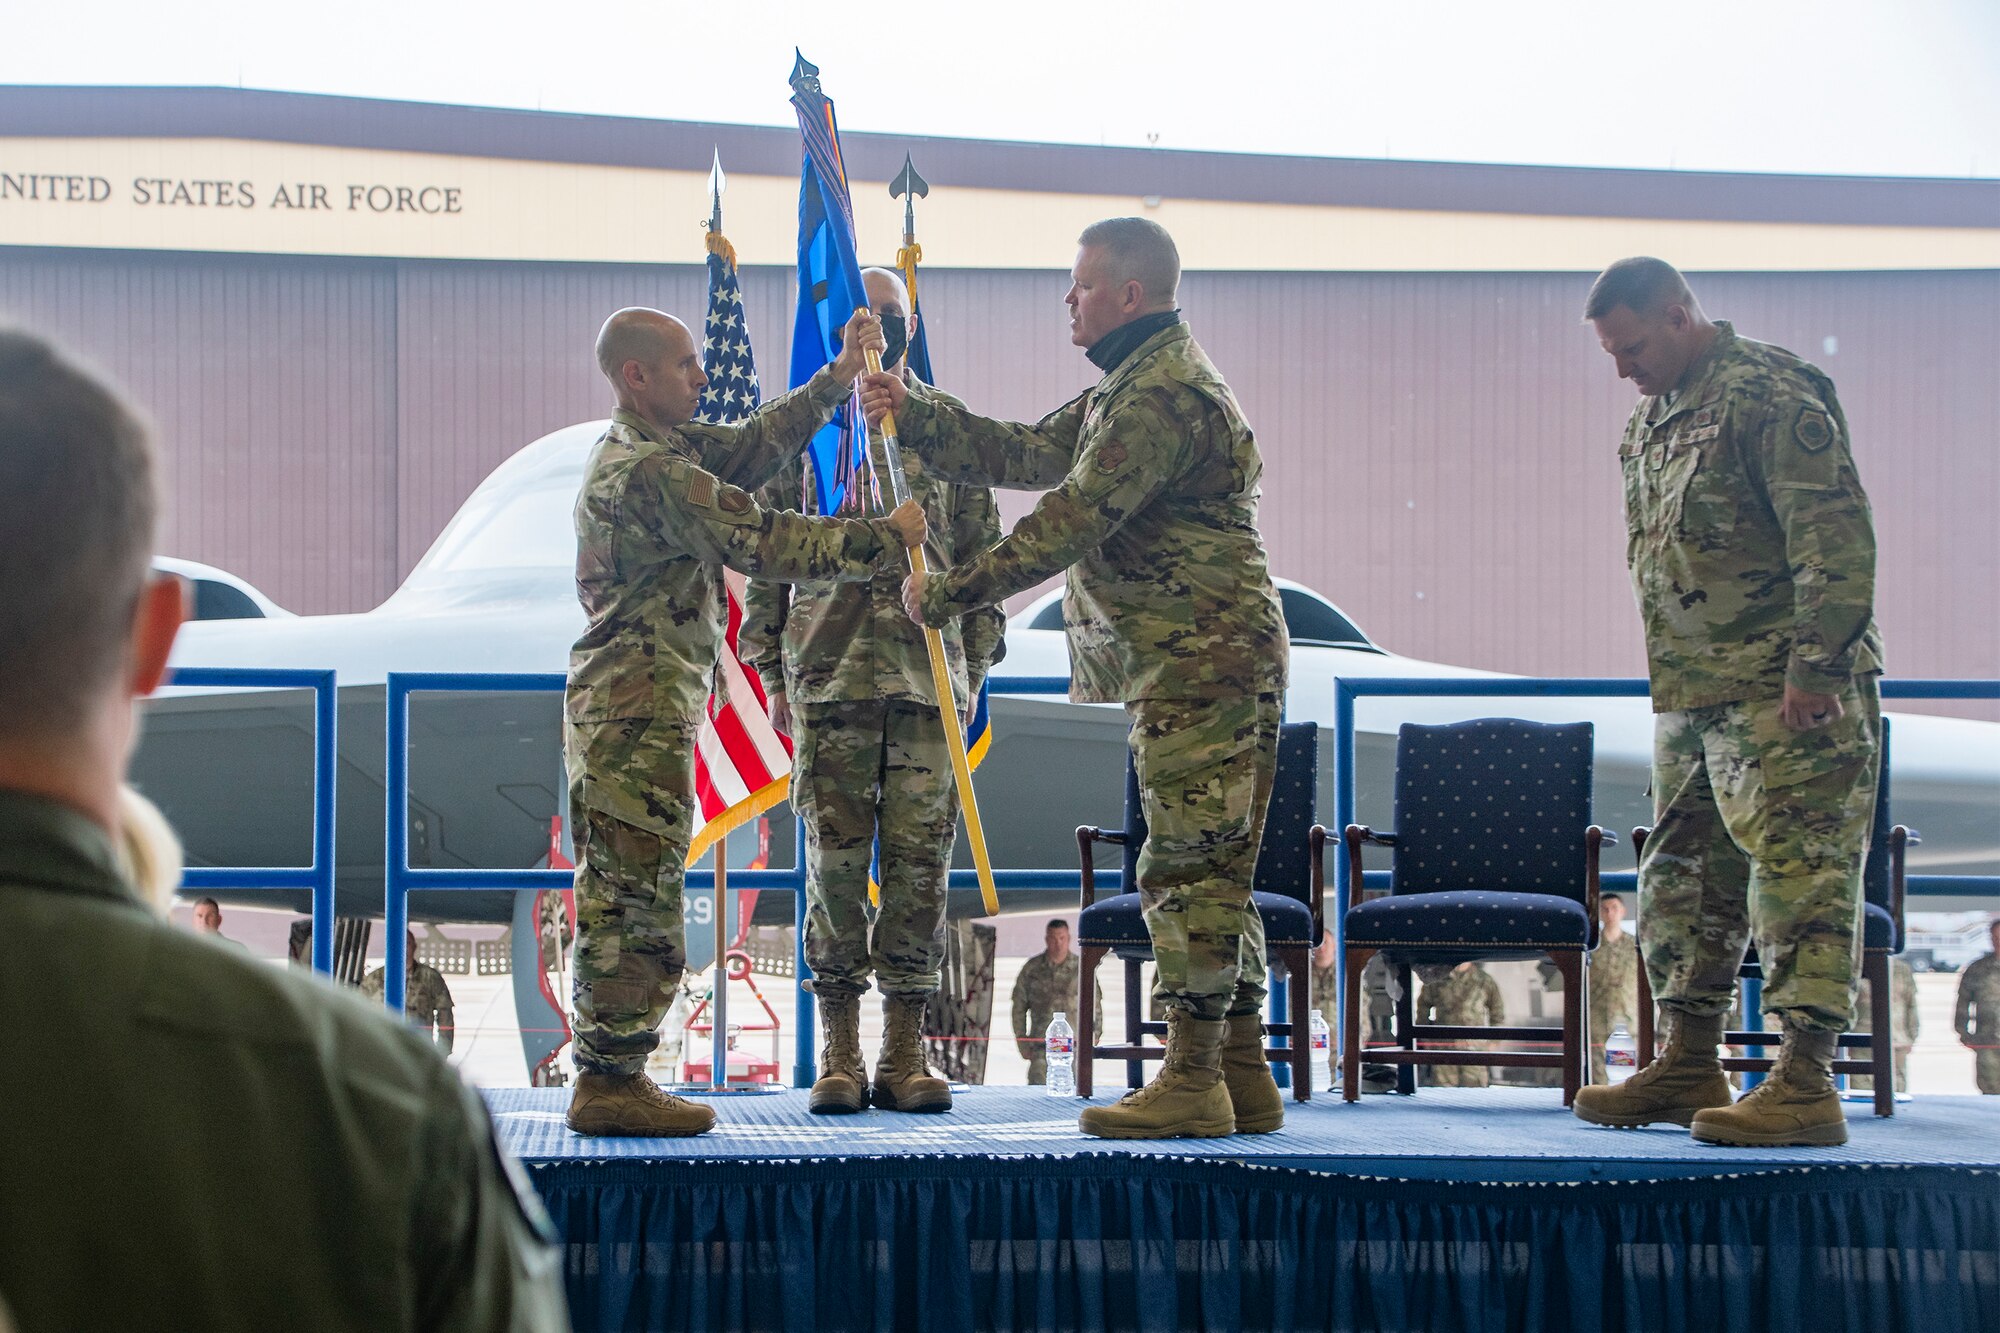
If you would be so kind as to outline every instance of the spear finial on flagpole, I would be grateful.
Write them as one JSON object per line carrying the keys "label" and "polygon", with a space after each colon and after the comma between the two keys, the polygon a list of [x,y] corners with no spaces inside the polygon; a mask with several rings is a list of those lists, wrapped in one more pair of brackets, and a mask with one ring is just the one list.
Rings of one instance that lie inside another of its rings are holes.
{"label": "spear finial on flagpole", "polygon": [[720,165],[719,146],[713,150],[713,160],[708,182],[711,205],[711,212],[708,229],[712,234],[721,232],[722,206],[722,198],[726,188],[726,177]]}

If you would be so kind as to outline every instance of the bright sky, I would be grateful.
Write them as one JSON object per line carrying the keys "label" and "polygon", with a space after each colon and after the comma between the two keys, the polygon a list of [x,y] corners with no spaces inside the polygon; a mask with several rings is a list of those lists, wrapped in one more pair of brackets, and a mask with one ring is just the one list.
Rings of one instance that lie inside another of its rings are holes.
{"label": "bright sky", "polygon": [[1379,0],[1268,4],[1173,0],[917,0],[868,6],[680,0],[365,0],[313,7],[258,0],[97,0],[88,6],[7,0],[0,83],[231,85],[430,101],[764,124],[792,124],[786,84],[795,43],[819,67],[846,130],[1323,155],[1723,170],[2000,177],[2000,0]]}

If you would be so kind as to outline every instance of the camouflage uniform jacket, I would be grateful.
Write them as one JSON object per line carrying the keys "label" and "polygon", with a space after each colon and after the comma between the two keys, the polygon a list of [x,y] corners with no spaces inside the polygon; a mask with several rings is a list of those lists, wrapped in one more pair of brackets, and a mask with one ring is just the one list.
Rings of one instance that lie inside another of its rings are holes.
{"label": "camouflage uniform jacket", "polygon": [[[901,607],[901,572],[864,583],[800,582],[796,586],[760,580],[750,582],[738,643],[741,658],[761,677],[767,694],[785,693],[793,704],[901,699],[936,704],[924,635]],[[930,525],[925,550],[932,570],[970,560],[1000,539],[999,513],[990,488],[943,484],[926,470],[914,450],[905,449],[902,460],[912,495],[924,508]],[[942,629],[960,711],[975,696],[990,666],[1004,655],[1004,615],[996,606],[972,611]],[[758,496],[766,507],[797,506],[811,497],[804,459],[789,462]],[[911,377],[911,392],[959,406],[958,401]]]}
{"label": "camouflage uniform jacket", "polygon": [[[0,1024],[0,1068],[12,1071],[0,1099],[0,1290],[19,1329],[368,1330],[454,1329],[473,1333],[568,1329],[560,1255],[532,1186],[494,1141],[487,1109],[430,1045],[351,993],[195,936],[156,918],[124,880],[108,833],[65,805],[0,789],[0,1012],[52,1018]],[[144,1088],[143,1108],[106,1090]],[[54,1053],[65,1076],[35,1078]]]}
{"label": "camouflage uniform jacket", "polygon": [[[453,1048],[455,1032],[454,1005],[450,991],[442,975],[429,965],[412,960],[407,967],[404,1014],[410,1025],[428,1036],[436,1029],[436,1041],[442,1051],[449,1053]],[[364,977],[360,989],[365,998],[381,1003],[385,997],[386,967],[378,967]]]}
{"label": "camouflage uniform jacket", "polygon": [[1636,1026],[1637,984],[1640,961],[1635,937],[1621,928],[1614,932],[1603,932],[1600,944],[1590,954],[1588,983],[1593,1041],[1601,1041],[1617,1023],[1624,1023],[1629,1029]]}
{"label": "camouflage uniform jacket", "polygon": [[1779,348],[1738,337],[1728,322],[1717,322],[1718,336],[1675,394],[1642,398],[1630,418],[1620,450],[1628,525],[1628,559],[1646,633],[1654,709],[1667,712],[1780,695],[1785,682],[1814,693],[1838,693],[1854,676],[1882,670],[1882,653],[1872,617],[1876,547],[1870,508],[1851,457],[1846,423],[1831,382],[1820,370]]}
{"label": "camouflage uniform jacket", "polygon": [[1957,991],[1954,1022],[1955,1032],[1960,1036],[1992,1044],[2000,1041],[2000,954],[1987,954],[1971,963],[1962,975]]}
{"label": "camouflage uniform jacket", "polygon": [[[1011,998],[1013,1027],[1017,1039],[1038,1041],[1042,1039],[1056,1012],[1065,1012],[1075,1030],[1080,982],[1080,955],[1073,950],[1061,964],[1051,964],[1046,953],[1039,953],[1027,960],[1015,981]],[[1094,977],[1094,1004],[1093,1019],[1098,1032],[1103,1033],[1102,989]]]}
{"label": "camouflage uniform jacket", "polygon": [[633,718],[694,718],[705,709],[726,623],[721,567],[770,578],[865,578],[900,562],[902,547],[884,521],[816,520],[760,508],[749,493],[799,452],[846,398],[849,390],[825,369],[806,385],[773,400],[740,424],[691,423],[666,432],[621,409],[593,451],[574,513],[578,539],[576,588],[590,624],[572,649],[565,711],[571,724]]}
{"label": "camouflage uniform jacket", "polygon": [[1504,1000],[1497,981],[1481,967],[1476,964],[1464,971],[1453,970],[1435,981],[1427,981],[1419,997],[1424,1016],[1418,1021],[1449,1026],[1499,1026],[1505,1022]]}
{"label": "camouflage uniform jacket", "polygon": [[1067,569],[1064,614],[1071,659],[1073,701],[1126,702],[1149,698],[1223,698],[1282,691],[1287,680],[1288,642],[1257,521],[1262,463],[1253,435],[1230,389],[1182,324],[1149,337],[1093,388],[1033,426],[983,419],[945,402],[912,398],[905,412],[907,434],[931,468],[953,481],[1027,489],[1053,487],[1007,537],[983,555],[929,580],[922,611],[930,624],[994,603]]}

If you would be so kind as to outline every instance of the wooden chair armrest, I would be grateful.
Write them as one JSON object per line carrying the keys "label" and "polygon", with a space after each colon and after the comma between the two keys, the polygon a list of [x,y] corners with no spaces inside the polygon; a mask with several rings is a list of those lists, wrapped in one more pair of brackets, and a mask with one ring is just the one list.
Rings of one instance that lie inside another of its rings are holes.
{"label": "wooden chair armrest", "polygon": [[1328,831],[1323,825],[1315,824],[1309,832],[1310,894],[1315,946],[1325,936],[1325,880],[1324,857]]}
{"label": "wooden chair armrest", "polygon": [[1891,830],[1889,847],[1890,863],[1891,913],[1900,937],[1904,920],[1906,885],[1906,847],[1921,842],[1918,833],[1906,826],[1898,825]]}
{"label": "wooden chair armrest", "polygon": [[1616,834],[1593,824],[1585,832],[1586,871],[1585,898],[1588,926],[1587,936],[1588,948],[1594,949],[1598,946],[1600,929],[1601,849],[1606,845],[1617,845]]}
{"label": "wooden chair armrest", "polygon": [[1094,867],[1092,848],[1095,843],[1104,842],[1122,845],[1126,842],[1126,834],[1120,830],[1108,830],[1087,826],[1078,826],[1075,832],[1078,848],[1081,891],[1080,896],[1080,909],[1093,906],[1095,891]]}

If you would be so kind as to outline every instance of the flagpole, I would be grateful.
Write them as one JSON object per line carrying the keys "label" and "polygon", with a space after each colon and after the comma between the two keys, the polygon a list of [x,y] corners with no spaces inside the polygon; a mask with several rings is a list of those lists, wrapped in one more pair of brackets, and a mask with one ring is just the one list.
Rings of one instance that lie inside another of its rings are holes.
{"label": "flagpole", "polygon": [[[945,647],[939,629],[923,625],[933,684],[960,801],[964,830],[978,876],[983,905],[988,915],[997,915],[1000,908],[973,782],[961,717],[958,712]],[[898,505],[911,498],[901,463],[900,444],[893,413],[888,413],[880,424],[893,497]],[[911,572],[928,575],[927,560],[922,545],[907,548]],[[867,369],[871,374],[883,371],[879,352],[869,348],[864,352]]]}
{"label": "flagpole", "polygon": [[712,1035],[711,1050],[711,1090],[721,1091],[727,1085],[727,996],[728,974],[726,954],[727,939],[727,834],[715,841],[713,862],[714,884],[712,903],[715,977],[711,1002]]}

